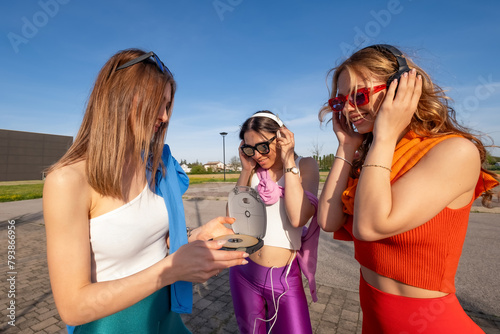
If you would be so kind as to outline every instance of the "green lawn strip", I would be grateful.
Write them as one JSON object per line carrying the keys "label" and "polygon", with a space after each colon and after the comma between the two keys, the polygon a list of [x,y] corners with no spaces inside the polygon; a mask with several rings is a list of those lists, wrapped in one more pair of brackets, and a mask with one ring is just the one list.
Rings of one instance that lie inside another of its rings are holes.
{"label": "green lawn strip", "polygon": [[0,185],[0,202],[6,202],[23,200],[41,198],[43,191],[43,183],[39,183],[35,184],[27,184],[5,185]]}
{"label": "green lawn strip", "polygon": [[217,182],[236,183],[238,180],[238,178],[226,178],[226,181],[222,180],[224,179],[208,178],[199,178],[190,176],[189,179],[190,179],[189,183],[192,185],[193,184],[199,184],[206,183]]}

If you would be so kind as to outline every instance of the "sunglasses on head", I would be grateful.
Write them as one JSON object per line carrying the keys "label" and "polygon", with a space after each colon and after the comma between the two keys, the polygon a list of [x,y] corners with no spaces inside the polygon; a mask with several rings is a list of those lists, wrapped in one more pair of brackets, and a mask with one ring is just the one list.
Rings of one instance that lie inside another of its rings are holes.
{"label": "sunglasses on head", "polygon": [[172,77],[173,77],[172,73],[170,71],[167,66],[163,63],[155,53],[151,51],[151,52],[145,54],[134,59],[133,59],[117,68],[116,71],[132,66],[136,64],[144,61],[152,57],[158,67],[161,71],[162,72],[167,74]]}
{"label": "sunglasses on head", "polygon": [[341,94],[337,95],[336,97],[329,100],[328,102],[331,108],[335,112],[341,112],[344,108],[345,104],[347,100],[352,107],[361,106],[365,105],[369,103],[369,98],[370,92],[374,94],[384,89],[386,89],[387,85],[374,86],[372,90],[366,87],[358,89],[356,92],[354,92],[348,97]]}
{"label": "sunglasses on head", "polygon": [[276,136],[273,136],[272,138],[267,141],[258,143],[254,146],[249,145],[245,144],[240,147],[243,153],[249,157],[251,157],[255,155],[255,150],[256,150],[261,154],[268,154],[270,151],[270,143],[276,139]]}

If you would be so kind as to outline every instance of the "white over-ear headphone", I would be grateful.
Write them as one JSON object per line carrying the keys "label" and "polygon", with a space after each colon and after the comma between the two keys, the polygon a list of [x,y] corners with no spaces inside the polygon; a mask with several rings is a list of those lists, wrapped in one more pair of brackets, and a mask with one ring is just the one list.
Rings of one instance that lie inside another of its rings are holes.
{"label": "white over-ear headphone", "polygon": [[265,117],[269,118],[273,120],[281,127],[283,127],[284,124],[283,123],[278,116],[270,113],[264,112],[259,112],[251,116],[251,118],[256,117]]}

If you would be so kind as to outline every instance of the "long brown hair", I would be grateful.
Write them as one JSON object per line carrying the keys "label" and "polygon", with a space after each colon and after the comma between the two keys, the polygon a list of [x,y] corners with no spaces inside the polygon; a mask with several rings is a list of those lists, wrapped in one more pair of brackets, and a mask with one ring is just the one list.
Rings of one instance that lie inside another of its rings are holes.
{"label": "long brown hair", "polygon": [[[55,164],[49,168],[48,172],[84,160],[86,165],[87,180],[90,186],[100,194],[123,199],[122,188],[122,168],[127,163],[143,168],[149,158],[154,171],[160,166],[162,149],[168,124],[163,124],[155,134],[154,128],[167,84],[171,86],[171,100],[173,100],[176,88],[176,84],[171,74],[162,72],[151,58],[123,69],[116,71],[117,67],[144,54],[143,50],[136,49],[121,50],[111,57],[99,72],[87,105],[81,126],[74,142],[65,155]],[[172,103],[168,103],[167,115],[171,114]],[[150,183],[154,183],[154,174]]]}
{"label": "long brown hair", "polygon": [[[409,127],[413,131],[422,137],[433,137],[451,134],[458,134],[472,141],[479,151],[482,165],[486,159],[486,151],[482,142],[477,136],[473,135],[471,130],[459,124],[456,119],[456,112],[449,104],[450,99],[442,88],[433,83],[429,75],[406,55],[405,56],[409,67],[416,69],[417,73],[421,75],[423,80],[422,93]],[[332,81],[331,99],[337,95],[339,75],[344,71],[352,78],[359,76],[385,82],[398,71],[396,57],[388,51],[374,48],[365,48],[358,51],[338,66],[330,70],[328,76],[333,72]],[[358,154],[354,161],[351,173],[353,177],[359,177],[360,169],[365,159],[373,139],[372,132],[363,135],[363,141],[358,150]],[[320,111],[318,116],[321,122],[324,122],[328,114],[332,112],[331,108],[326,104]],[[483,197],[483,206],[491,199],[492,192],[488,190]],[[496,177],[496,175],[481,168],[484,172]],[[352,87],[352,91],[358,87]]]}

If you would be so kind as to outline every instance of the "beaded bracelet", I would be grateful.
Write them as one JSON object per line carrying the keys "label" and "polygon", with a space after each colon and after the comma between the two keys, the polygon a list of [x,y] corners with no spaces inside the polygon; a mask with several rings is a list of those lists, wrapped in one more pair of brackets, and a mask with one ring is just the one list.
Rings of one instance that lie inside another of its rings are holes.
{"label": "beaded bracelet", "polygon": [[352,163],[346,159],[341,157],[335,156],[335,159],[337,159],[337,158],[344,161],[350,165],[352,168]]}
{"label": "beaded bracelet", "polygon": [[378,167],[383,168],[389,171],[389,172],[393,172],[391,171],[393,170],[385,166],[374,164],[365,164],[367,165],[362,165],[362,167]]}

